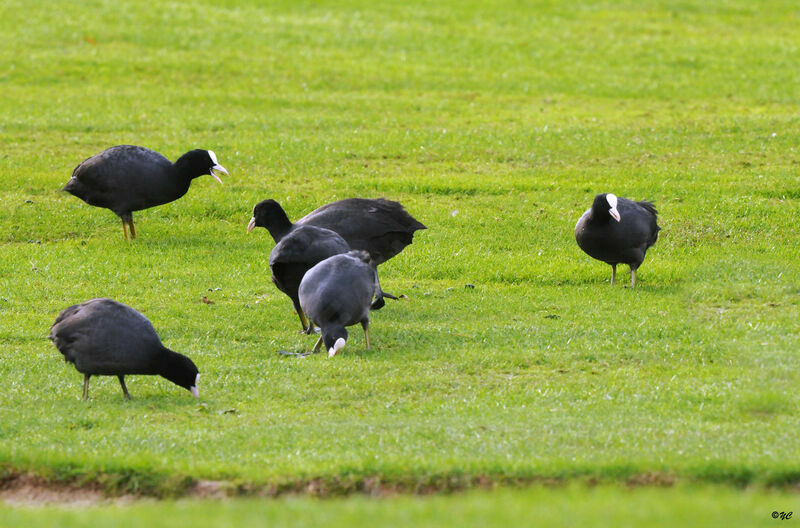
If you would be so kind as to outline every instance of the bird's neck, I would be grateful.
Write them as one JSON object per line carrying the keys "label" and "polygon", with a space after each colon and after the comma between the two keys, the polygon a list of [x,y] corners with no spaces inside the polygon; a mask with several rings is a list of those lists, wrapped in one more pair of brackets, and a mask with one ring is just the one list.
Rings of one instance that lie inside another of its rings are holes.
{"label": "bird's neck", "polygon": [[282,215],[272,219],[269,225],[265,226],[276,243],[277,243],[289,233],[294,226],[284,212],[281,211]]}
{"label": "bird's neck", "polygon": [[182,376],[181,375],[186,367],[186,363],[187,357],[164,347],[160,359],[158,367],[158,374],[163,377],[176,384],[181,385]]}
{"label": "bird's neck", "polygon": [[587,220],[591,224],[597,225],[602,224],[606,224],[612,219],[608,211],[592,209]]}
{"label": "bird's neck", "polygon": [[176,175],[181,178],[186,180],[188,184],[191,180],[204,174],[203,170],[198,168],[192,162],[192,158],[188,155],[191,153],[186,153],[176,160],[173,165]]}

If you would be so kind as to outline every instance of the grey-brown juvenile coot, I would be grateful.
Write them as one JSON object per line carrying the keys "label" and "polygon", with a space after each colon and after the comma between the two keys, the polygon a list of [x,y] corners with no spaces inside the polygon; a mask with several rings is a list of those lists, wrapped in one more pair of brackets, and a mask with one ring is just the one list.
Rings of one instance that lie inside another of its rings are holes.
{"label": "grey-brown juvenile coot", "polygon": [[636,287],[636,271],[643,261],[647,250],[656,242],[660,228],[657,224],[657,211],[650,201],[634,201],[608,193],[603,193],[596,196],[590,209],[585,212],[578,221],[575,228],[575,236],[579,247],[591,257],[606,262],[612,266],[611,285],[615,284],[616,266],[621,263],[630,265],[631,273],[631,286]]}
{"label": "grey-brown juvenile coot", "polygon": [[348,335],[346,327],[360,322],[365,333],[366,349],[370,348],[368,328],[370,307],[379,289],[375,268],[370,262],[370,255],[364,251],[357,250],[327,258],[310,269],[302,279],[299,289],[300,305],[311,321],[321,327],[321,335],[312,352],[317,352],[323,343],[330,357],[334,356],[345,346]]}
{"label": "grey-brown juvenile coot", "polygon": [[182,155],[174,164],[161,154],[143,147],[130,145],[119,145],[107,149],[100,153],[85,160],[74,169],[72,176],[63,189],[91,205],[110,209],[122,219],[124,237],[128,239],[128,225],[132,239],[136,237],[132,216],[132,212],[171,202],[183,196],[188,190],[193,179],[203,175],[212,175],[218,182],[223,183],[215,171],[227,174],[227,170],[218,163],[215,153],[210,150],[194,149]]}
{"label": "grey-brown juvenile coot", "polygon": [[199,396],[197,385],[199,377],[198,369],[189,358],[164,347],[149,320],[139,312],[128,306],[110,299],[98,298],[76,305],[69,306],[60,312],[52,326],[49,337],[64,356],[65,361],[72,363],[78,371],[84,374],[84,387],[83,398],[88,400],[88,386],[91,375],[114,375],[118,377],[126,398],[130,398],[123,376],[138,374],[159,375],[190,391],[195,397]]}
{"label": "grey-brown juvenile coot", "polygon": [[276,243],[270,254],[269,265],[272,275],[272,282],[290,298],[299,317],[304,331],[310,333],[313,327],[307,323],[299,302],[298,289],[301,281],[306,272],[319,262],[331,256],[348,252],[350,248],[346,241],[337,233],[328,229],[309,225],[293,225],[280,205],[275,200],[265,200],[257,205],[253,215],[258,214],[261,224],[268,229]]}
{"label": "grey-brown juvenile coot", "polygon": [[[297,221],[294,225],[311,225],[332,230],[339,234],[348,244],[350,248],[363,250],[369,253],[376,266],[395,256],[411,243],[415,232],[427,228],[411,216],[400,203],[381,198],[377,199],[351,198],[333,202],[317,209]],[[263,201],[254,207],[254,215],[248,226],[248,233],[255,227],[268,227],[261,213]],[[277,235],[271,231],[273,238]]]}

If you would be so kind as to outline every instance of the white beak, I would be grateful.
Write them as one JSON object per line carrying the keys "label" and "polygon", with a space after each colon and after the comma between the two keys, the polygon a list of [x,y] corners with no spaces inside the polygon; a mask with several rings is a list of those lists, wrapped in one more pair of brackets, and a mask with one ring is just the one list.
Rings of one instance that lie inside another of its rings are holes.
{"label": "white beak", "polygon": [[609,214],[618,222],[620,222],[621,218],[619,213],[616,207],[611,207],[613,208],[609,209]]}
{"label": "white beak", "polygon": [[199,372],[196,376],[195,382],[194,386],[190,387],[190,391],[195,398],[199,398],[199,393],[198,384],[200,375]]}
{"label": "white beak", "polygon": [[211,169],[211,175],[221,184],[222,184],[222,180],[220,178],[214,171],[218,171],[227,175],[229,175],[227,170],[222,166],[218,164],[215,164]]}
{"label": "white beak", "polygon": [[331,349],[329,349],[328,354],[329,352],[329,357],[334,357],[338,352],[340,350],[344,347],[346,343],[345,339],[344,339],[340,337],[336,341]]}
{"label": "white beak", "polygon": [[247,228],[247,233],[250,233],[255,227],[256,221],[255,217],[252,217],[249,222]]}

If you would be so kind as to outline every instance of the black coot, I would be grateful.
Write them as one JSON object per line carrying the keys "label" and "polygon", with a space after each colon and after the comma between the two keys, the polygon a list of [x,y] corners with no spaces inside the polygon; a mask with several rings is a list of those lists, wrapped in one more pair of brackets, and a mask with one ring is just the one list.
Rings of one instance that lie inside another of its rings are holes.
{"label": "black coot", "polygon": [[124,238],[128,238],[128,225],[132,239],[136,237],[132,216],[132,212],[171,202],[183,196],[188,190],[193,179],[202,175],[211,175],[221,183],[220,179],[214,171],[228,173],[218,162],[214,151],[198,149],[191,150],[180,157],[174,164],[161,154],[143,147],[130,145],[118,145],[110,148],[84,161],[74,169],[72,176],[63,189],[91,205],[110,209],[122,219]]}
{"label": "black coot", "polygon": [[[368,252],[376,266],[395,256],[411,243],[415,231],[427,228],[408,214],[400,203],[384,199],[349,198],[330,203],[319,208],[297,221],[294,225],[310,225],[329,229],[339,234],[352,249],[360,249]],[[248,233],[255,227],[266,227],[277,242],[279,235],[292,227],[291,223],[273,228],[269,228],[269,221],[272,216],[273,200],[265,200],[254,206],[254,214],[248,226]]]}
{"label": "black coot", "polygon": [[345,345],[348,335],[346,327],[360,322],[365,333],[366,349],[370,348],[368,331],[370,306],[379,289],[375,268],[370,262],[370,255],[363,251],[351,251],[344,254],[333,256],[317,264],[305,274],[299,288],[300,305],[311,321],[321,327],[321,335],[312,352],[317,352],[323,343],[330,357],[336,355]]}
{"label": "black coot", "polygon": [[257,205],[253,215],[257,215],[262,225],[268,229],[276,243],[270,254],[269,262],[273,283],[290,298],[299,317],[304,331],[310,333],[314,327],[308,324],[299,303],[298,290],[301,281],[306,272],[318,263],[331,256],[348,252],[350,248],[343,238],[335,232],[321,227],[293,225],[280,205],[273,200],[265,200]]}
{"label": "black coot", "polygon": [[364,250],[369,253],[376,266],[390,259],[401,252],[408,245],[412,243],[415,231],[426,229],[424,225],[412,217],[399,202],[382,199],[349,198],[330,203],[319,208],[297,221],[297,225],[312,225],[330,229],[340,234],[348,243],[352,249]]}
{"label": "black coot", "polygon": [[81,304],[67,307],[58,315],[51,329],[49,337],[64,356],[66,362],[73,363],[78,371],[84,374],[84,387],[83,398],[88,399],[89,378],[93,375],[117,375],[126,398],[130,399],[123,376],[138,374],[159,375],[192,392],[195,397],[199,396],[197,385],[199,376],[196,366],[190,359],[163,346],[150,321],[136,310],[113,300],[100,298],[87,301]]}
{"label": "black coot", "polygon": [[657,224],[657,212],[653,204],[647,201],[634,201],[624,198],[619,198],[613,194],[605,193],[596,196],[591,208],[584,213],[578,221],[575,228],[575,235],[579,247],[592,257],[612,265],[611,285],[615,284],[616,266],[621,263],[630,265],[632,288],[636,283],[636,271],[643,261],[647,250],[656,242],[660,228]]}
{"label": "black coot", "polygon": [[[283,235],[295,226],[315,226],[335,231],[345,240],[351,249],[368,251],[375,267],[396,255],[412,242],[415,231],[427,228],[408,214],[400,203],[384,199],[349,198],[330,203],[317,209],[293,224],[274,221],[276,201],[272,200],[264,200],[254,207],[253,216],[248,225],[248,232],[257,227],[266,227],[277,243]],[[397,299],[392,295],[381,291],[378,306],[383,306],[382,296]]]}

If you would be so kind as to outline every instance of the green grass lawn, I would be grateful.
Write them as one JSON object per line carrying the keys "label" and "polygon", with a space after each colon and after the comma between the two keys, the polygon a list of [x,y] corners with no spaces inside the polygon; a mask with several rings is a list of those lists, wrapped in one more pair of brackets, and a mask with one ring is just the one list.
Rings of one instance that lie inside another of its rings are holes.
{"label": "green grass lawn", "polygon": [[[789,1],[575,2],[207,2],[6,2],[0,4],[0,434],[0,472],[99,483],[111,490],[179,496],[196,478],[230,481],[234,487],[291,489],[316,478],[335,494],[360,489],[367,478],[406,490],[464,488],[486,478],[509,484],[555,479],[617,482],[652,478],[702,483],[786,485],[800,482],[798,321],[800,317],[800,176],[799,7]],[[404,252],[380,268],[383,288],[409,297],[372,314],[370,352],[357,327],[340,357],[285,358],[276,350],[308,351],[316,338],[300,335],[290,301],[270,283],[267,261],[273,243],[265,229],[244,233],[255,202],[278,199],[293,220],[332,200],[354,196],[396,198],[427,227]],[[152,320],[166,346],[192,357],[202,373],[200,399],[158,377],[130,377],[128,403],[114,378],[93,379],[90,402],[81,401],[82,378],[45,337],[60,309],[101,295],[136,307]],[[79,162],[110,145],[141,144],[175,159],[189,148],[212,148],[230,173],[221,187],[209,177],[197,179],[182,200],[134,214],[139,239],[126,243],[118,217],[59,191]],[[610,288],[610,267],[581,253],[573,238],[574,224],[598,192],[655,201],[663,229],[630,290],[626,274]],[[505,496],[519,505],[531,497],[522,493]],[[364,500],[342,508],[375,508]]]}
{"label": "green grass lawn", "polygon": [[[417,497],[406,496],[378,499],[359,497],[344,499],[318,500],[306,497],[292,497],[271,501],[245,500],[221,502],[182,501],[98,506],[93,508],[49,507],[39,509],[0,507],[0,525],[69,528],[87,526],[138,526],[178,528],[204,526],[227,527],[254,526],[327,526],[333,528],[359,526],[467,527],[510,526],[572,527],[576,526],[655,527],[689,526],[696,527],[741,526],[747,527],[791,525],[796,511],[789,520],[780,521],[780,514],[797,508],[797,494],[758,490],[740,491],[722,487],[694,487],[622,489],[617,487],[582,488],[578,485],[564,488],[539,488],[468,493],[447,496]],[[772,519],[773,511],[779,514],[778,520]]]}

